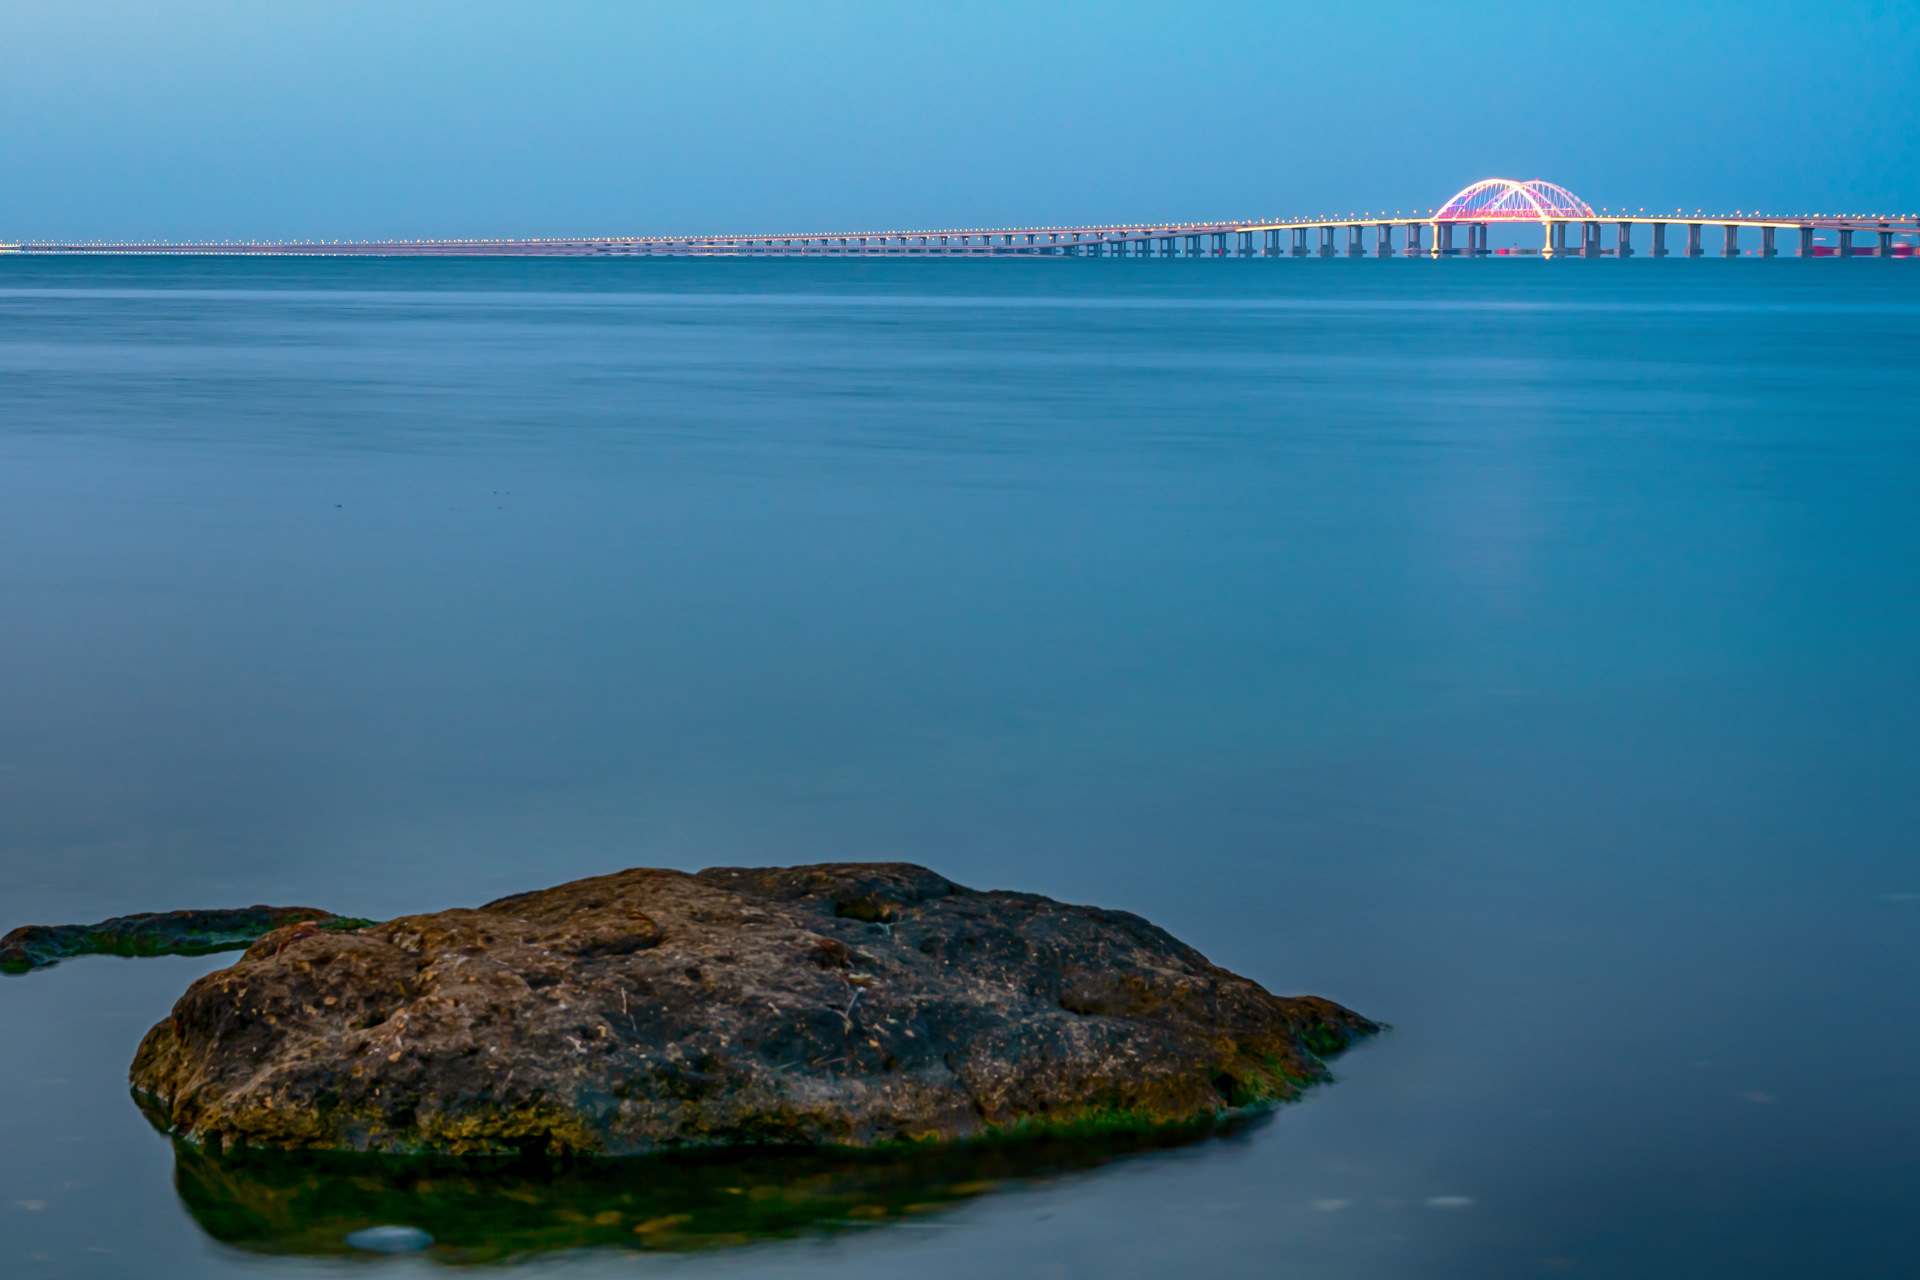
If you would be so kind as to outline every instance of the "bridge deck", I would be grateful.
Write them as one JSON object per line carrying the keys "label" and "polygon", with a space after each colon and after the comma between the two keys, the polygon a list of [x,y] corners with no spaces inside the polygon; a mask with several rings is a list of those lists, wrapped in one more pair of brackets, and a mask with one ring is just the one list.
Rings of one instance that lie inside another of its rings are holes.
{"label": "bridge deck", "polygon": [[[39,242],[0,244],[0,252],[45,255],[405,256],[410,257],[536,256],[781,256],[978,256],[1092,254],[1145,250],[1145,256],[1355,256],[1363,230],[1372,229],[1377,241],[1369,256],[1486,254],[1484,227],[1523,224],[1515,219],[1447,219],[1368,215],[1357,217],[1064,227],[1032,227],[732,236],[596,237],[545,239],[369,241]],[[1549,254],[1598,256],[1599,250],[1568,249],[1563,245],[1565,227],[1584,224],[1583,244],[1597,246],[1599,227],[1610,224],[1624,237],[1633,226],[1689,227],[1691,256],[1700,256],[1700,232],[1720,227],[1730,248],[1741,230],[1802,233],[1824,231],[1879,236],[1885,248],[1894,236],[1920,236],[1920,218],[1657,216],[1613,214],[1571,222],[1543,222]],[[1468,228],[1472,244],[1464,250],[1441,243],[1456,228]],[[1334,255],[1332,232],[1350,229],[1344,253]],[[1397,228],[1409,245],[1396,251],[1391,241]],[[1318,231],[1321,241],[1309,253],[1305,234]],[[1293,233],[1291,244],[1282,245],[1283,233]]]}

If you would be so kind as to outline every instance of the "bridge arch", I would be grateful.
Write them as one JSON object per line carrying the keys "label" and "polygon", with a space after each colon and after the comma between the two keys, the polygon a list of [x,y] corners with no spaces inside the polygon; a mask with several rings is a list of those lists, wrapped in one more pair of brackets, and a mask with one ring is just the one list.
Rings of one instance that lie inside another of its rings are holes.
{"label": "bridge arch", "polygon": [[1434,222],[1543,222],[1593,220],[1597,216],[1587,203],[1563,187],[1538,179],[1523,181],[1500,178],[1490,178],[1472,184],[1451,197],[1433,218]]}

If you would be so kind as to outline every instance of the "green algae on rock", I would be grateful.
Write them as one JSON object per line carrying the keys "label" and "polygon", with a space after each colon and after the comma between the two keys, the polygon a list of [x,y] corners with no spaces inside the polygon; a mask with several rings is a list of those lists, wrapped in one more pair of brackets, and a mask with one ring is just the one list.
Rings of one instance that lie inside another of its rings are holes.
{"label": "green algae on rock", "polygon": [[1090,1137],[893,1146],[878,1149],[737,1147],[696,1149],[626,1158],[566,1160],[387,1156],[379,1154],[236,1148],[219,1152],[175,1141],[175,1185],[184,1207],[204,1232],[224,1245],[258,1254],[319,1257],[352,1255],[356,1233],[403,1224],[431,1239],[429,1254],[435,1262],[469,1266],[589,1247],[690,1252],[924,1219],[997,1191],[1096,1169],[1140,1153],[1189,1145],[1233,1130],[1232,1122]]}
{"label": "green algae on rock", "polygon": [[374,923],[364,919],[340,917],[316,908],[256,905],[244,908],[141,913],[107,919],[92,925],[21,926],[0,937],[0,972],[19,973],[85,954],[103,954],[133,957],[205,954],[248,947],[275,929],[306,922],[322,929],[352,929]]}
{"label": "green algae on rock", "polygon": [[1190,1124],[1287,1100],[1328,1075],[1323,1059],[1378,1027],[1326,999],[1276,997],[1138,917],[1021,893],[971,891],[911,863],[855,863],[767,869],[629,870],[463,909],[405,917],[348,933],[297,927],[266,935],[231,968],[201,977],[141,1043],[129,1077],[162,1128],[193,1142],[387,1152],[635,1154],[685,1146],[752,1143],[864,1147],[1051,1131],[1095,1132]]}

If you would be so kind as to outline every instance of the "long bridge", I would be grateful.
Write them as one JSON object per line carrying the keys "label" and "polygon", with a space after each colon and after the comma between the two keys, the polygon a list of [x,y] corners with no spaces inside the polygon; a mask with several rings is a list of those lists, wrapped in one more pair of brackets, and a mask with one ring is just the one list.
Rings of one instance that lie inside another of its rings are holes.
{"label": "long bridge", "polygon": [[[1648,257],[1704,257],[1715,240],[1721,256],[1778,256],[1783,238],[1797,257],[1920,257],[1920,215],[1774,215],[1737,211],[1731,216],[1595,211],[1583,200],[1554,183],[1493,178],[1473,183],[1425,217],[1377,214],[1239,221],[730,236],[666,236],[477,240],[135,242],[26,242],[0,245],[0,252],[36,255],[148,255],[481,257],[977,257],[1021,255],[1149,258],[1202,257],[1476,257],[1515,254],[1567,257],[1635,256],[1634,229],[1649,228]],[[1490,248],[1493,226],[1537,224],[1543,240],[1539,248]],[[1757,249],[1743,250],[1742,233],[1757,233]]]}

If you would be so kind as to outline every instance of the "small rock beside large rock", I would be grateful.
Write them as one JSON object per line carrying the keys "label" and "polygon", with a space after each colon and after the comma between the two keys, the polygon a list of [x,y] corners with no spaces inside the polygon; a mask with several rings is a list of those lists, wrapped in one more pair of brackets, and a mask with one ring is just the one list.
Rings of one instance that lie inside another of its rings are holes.
{"label": "small rock beside large rock", "polygon": [[363,919],[339,917],[317,908],[257,905],[241,908],[138,913],[89,924],[20,926],[0,938],[0,972],[21,973],[89,953],[124,956],[196,955],[244,948],[271,931],[292,924],[309,923],[321,928],[357,928],[373,922]]}
{"label": "small rock beside large rock", "polygon": [[1378,1027],[1327,999],[1279,997],[1224,969],[1140,917],[1020,893],[971,891],[910,863],[677,871],[639,868],[462,909],[406,917],[346,933],[300,924],[267,934],[232,967],[200,978],[142,1042],[129,1075],[137,1093],[161,1126],[192,1141],[398,1152],[627,1154],[686,1145],[748,1142],[851,1145],[972,1138],[992,1132],[1188,1124],[1285,1100],[1328,1075],[1322,1060]]}

